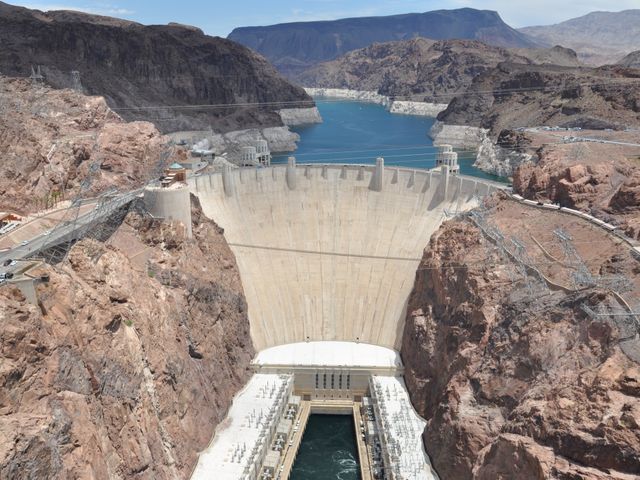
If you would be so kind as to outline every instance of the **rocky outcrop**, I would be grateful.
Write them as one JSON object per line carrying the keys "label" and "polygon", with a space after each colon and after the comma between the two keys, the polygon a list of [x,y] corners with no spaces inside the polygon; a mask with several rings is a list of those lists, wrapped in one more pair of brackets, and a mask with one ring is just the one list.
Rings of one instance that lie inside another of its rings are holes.
{"label": "rocky outcrop", "polygon": [[504,23],[497,12],[464,8],[453,10],[442,10],[420,13],[378,17],[370,17],[343,19],[333,21],[288,23],[263,27],[247,27],[237,28],[229,35],[229,39],[236,41],[257,51],[270,60],[280,71],[293,75],[309,66],[328,60],[332,60],[353,50],[365,47],[377,42],[387,42],[397,40],[406,40],[419,37],[441,40],[455,38],[477,40],[501,47],[531,47],[540,46],[537,42],[519,33]]}
{"label": "rocky outcrop", "polygon": [[0,149],[2,153],[2,167],[0,173],[0,210],[16,211],[23,214],[48,208],[60,201],[73,199],[78,195],[88,197],[113,188],[130,189],[143,184],[152,179],[161,164],[179,160],[185,153],[169,146],[167,141],[150,122],[125,122],[108,107],[102,97],[88,97],[71,90],[55,90],[42,86],[37,86],[26,80],[0,77]]}
{"label": "rocky outcrop", "polygon": [[435,118],[438,114],[446,109],[448,105],[446,104],[429,103],[425,102],[403,101],[393,101],[389,109],[390,113],[420,116],[431,117]]}
{"label": "rocky outcrop", "polygon": [[75,88],[87,94],[105,96],[108,105],[128,120],[152,120],[162,132],[212,128],[223,132],[248,128],[282,126],[278,111],[283,107],[312,107],[313,103],[301,88],[292,85],[279,75],[265,59],[246,48],[228,40],[207,36],[199,29],[176,24],[148,26],[117,19],[64,11],[41,12],[0,3],[0,72],[12,76],[30,76],[32,66],[40,66],[46,83],[57,88]]}
{"label": "rocky outcrop", "polygon": [[640,68],[640,50],[629,53],[616,64],[629,68]]}
{"label": "rocky outcrop", "polygon": [[428,135],[432,138],[434,145],[438,145],[449,144],[461,148],[476,148],[488,138],[488,130],[475,127],[460,125],[450,125],[436,120]]}
{"label": "rocky outcrop", "polygon": [[287,127],[273,127],[260,130],[256,129],[252,129],[235,131],[224,134],[218,134],[207,132],[202,132],[201,148],[205,150],[210,150],[217,155],[227,153],[230,158],[238,155],[242,146],[255,145],[258,140],[266,140],[272,152],[288,152],[297,150],[297,142],[301,139],[298,134],[290,131]]}
{"label": "rocky outcrop", "polygon": [[558,203],[563,206],[583,211],[622,228],[631,238],[638,238],[640,234],[640,170],[634,162],[628,160],[623,147],[591,143],[547,146],[540,149],[538,153],[539,161],[535,163],[525,163],[517,169],[514,175],[514,191],[527,198],[539,201]]}
{"label": "rocky outcrop", "polygon": [[469,87],[476,76],[493,68],[503,61],[526,64],[554,62],[561,65],[579,65],[574,52],[559,48],[538,50],[526,49],[512,50],[488,45],[479,41],[457,40],[433,41],[422,37],[409,40],[375,44],[349,53],[335,60],[309,68],[295,77],[298,82],[309,87],[338,88],[366,91],[375,91],[383,95],[402,99],[443,104],[448,103],[455,95],[463,92]]}
{"label": "rocky outcrop", "polygon": [[[573,293],[555,289],[528,289],[521,276],[511,274],[516,267],[470,221],[454,220],[446,223],[432,238],[417,273],[414,290],[410,298],[401,352],[407,385],[416,409],[428,421],[423,437],[434,466],[443,480],[490,479],[633,479],[640,473],[640,431],[637,420],[640,413],[640,367],[617,346],[622,335],[615,322],[588,317],[581,308],[583,304],[610,309],[621,306],[609,292],[592,287]],[[561,214],[529,208],[504,199],[487,205],[486,220],[507,235],[517,237],[527,250],[531,262],[554,282],[563,283],[571,272],[558,261],[549,260],[562,255],[560,247],[553,247],[553,230],[561,225],[574,239],[577,250],[592,272],[606,271],[615,264],[615,271],[630,279],[634,296],[640,291],[637,264],[628,249],[606,235]]]}
{"label": "rocky outcrop", "polygon": [[511,177],[520,165],[530,162],[534,159],[534,155],[528,152],[526,147],[531,143],[526,136],[518,132],[506,130],[500,134],[496,144],[488,137],[483,138],[480,144],[474,166],[479,169],[497,176],[504,177]]}
{"label": "rocky outcrop", "polygon": [[235,260],[219,228],[203,216],[197,204],[192,205],[194,240],[184,239],[183,228],[131,213],[107,244],[86,238],[72,248],[67,264],[45,268],[51,282],[39,287],[40,307],[29,305],[18,291],[6,286],[0,289],[0,357],[0,478],[73,480],[90,478],[101,480],[136,478],[170,479],[189,478],[199,452],[208,444],[217,424],[222,421],[233,397],[249,377],[248,366],[253,354],[246,305]]}
{"label": "rocky outcrop", "polygon": [[465,94],[453,98],[447,109],[438,116],[438,120],[447,124],[473,126],[490,130],[491,137],[495,139],[502,130],[542,125],[568,127],[579,127],[585,129],[624,129],[640,122],[640,74],[638,70],[619,67],[585,68],[563,67],[548,65],[525,65],[513,63],[502,63],[495,68],[477,76]]}
{"label": "rocky outcrop", "polygon": [[387,106],[391,103],[389,98],[374,91],[365,91],[336,88],[305,88],[306,92],[313,97],[338,99],[342,99],[358,101],[377,104]]}
{"label": "rocky outcrop", "polygon": [[279,111],[280,116],[285,126],[294,126],[314,124],[322,123],[322,118],[316,106],[311,108],[305,108],[283,109]]}

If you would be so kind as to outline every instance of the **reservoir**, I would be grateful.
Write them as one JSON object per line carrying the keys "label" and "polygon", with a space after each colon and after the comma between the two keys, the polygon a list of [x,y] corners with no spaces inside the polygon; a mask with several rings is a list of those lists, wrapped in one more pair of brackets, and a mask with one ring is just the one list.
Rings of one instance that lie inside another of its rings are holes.
{"label": "reservoir", "polygon": [[291,473],[290,480],[360,480],[360,469],[356,444],[354,423],[352,415],[312,415],[309,419],[295,464]]}
{"label": "reservoir", "polygon": [[[304,126],[291,128],[302,137],[296,153],[274,155],[273,163],[286,163],[287,156],[294,155],[299,163],[335,163],[372,164],[378,156],[384,157],[386,166],[392,167],[397,166],[422,169],[435,167],[437,149],[427,134],[435,122],[435,118],[405,115],[391,114],[381,105],[350,101],[318,99],[317,105],[324,121],[322,124]],[[501,180],[497,177],[485,173],[472,166],[477,156],[474,151],[457,150],[462,174],[494,180]]]}

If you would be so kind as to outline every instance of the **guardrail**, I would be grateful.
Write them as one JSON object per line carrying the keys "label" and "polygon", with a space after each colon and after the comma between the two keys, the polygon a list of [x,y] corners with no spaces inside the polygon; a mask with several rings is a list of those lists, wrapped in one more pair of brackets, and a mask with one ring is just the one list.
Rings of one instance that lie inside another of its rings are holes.
{"label": "guardrail", "polygon": [[508,193],[508,198],[519,203],[533,207],[546,210],[551,210],[581,218],[599,227],[616,236],[628,244],[632,249],[633,255],[640,260],[640,242],[629,237],[617,226],[610,224],[584,212],[553,204],[547,204],[526,199],[518,194]]}

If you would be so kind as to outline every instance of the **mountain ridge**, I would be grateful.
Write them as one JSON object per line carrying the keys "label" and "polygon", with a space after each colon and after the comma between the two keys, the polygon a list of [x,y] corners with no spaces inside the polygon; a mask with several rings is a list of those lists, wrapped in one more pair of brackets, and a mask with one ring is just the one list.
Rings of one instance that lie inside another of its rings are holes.
{"label": "mountain ridge", "polygon": [[357,17],[328,21],[287,23],[258,27],[242,27],[234,29],[228,37],[253,49],[265,56],[282,72],[286,74],[295,73],[323,61],[332,60],[350,51],[368,46],[373,43],[422,37],[438,40],[457,38],[484,41],[494,46],[527,47],[539,46],[539,42],[530,38],[507,25],[495,11],[462,8],[454,10],[437,10],[429,12],[373,17]]}
{"label": "mountain ridge", "polygon": [[[258,108],[253,106],[193,109],[192,105],[232,105],[238,103],[312,102],[309,96],[300,88],[289,83],[263,58],[245,47],[226,39],[204,35],[200,29],[175,24],[146,26],[135,22],[70,11],[42,12],[0,3],[0,72],[8,76],[21,77],[30,76],[32,66],[39,66],[47,83],[56,88],[76,88],[87,94],[104,96],[110,106],[127,120],[150,120],[163,131],[215,129],[225,131],[247,128],[282,125],[277,105]],[[74,71],[78,71],[79,79],[74,77]]]}
{"label": "mountain ridge", "polygon": [[335,60],[318,64],[296,75],[294,79],[306,87],[327,88],[343,88],[353,90],[375,91],[381,95],[406,98],[410,100],[445,103],[456,94],[464,91],[471,83],[474,77],[504,62],[528,64],[561,64],[572,66],[580,66],[574,51],[557,46],[550,49],[507,49],[488,45],[476,40],[445,40],[437,41],[421,38],[395,42],[377,43],[365,48],[352,51]]}
{"label": "mountain ridge", "polygon": [[552,25],[523,27],[517,30],[541,42],[551,44],[558,44],[576,50],[583,61],[597,65],[612,63],[612,58],[620,58],[629,53],[640,48],[640,9],[629,9],[617,12],[596,11]]}

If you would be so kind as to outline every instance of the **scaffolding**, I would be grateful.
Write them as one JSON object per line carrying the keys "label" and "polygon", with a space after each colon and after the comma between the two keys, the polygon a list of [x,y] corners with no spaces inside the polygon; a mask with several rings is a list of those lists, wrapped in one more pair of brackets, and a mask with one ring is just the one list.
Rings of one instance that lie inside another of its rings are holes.
{"label": "scaffolding", "polygon": [[637,363],[640,363],[640,299],[635,298],[630,301],[624,300],[621,296],[617,296],[618,301],[606,304],[602,303],[595,306],[591,306],[586,303],[580,306],[589,319],[597,321],[605,321],[618,330],[618,343],[620,348],[627,357]]}
{"label": "scaffolding", "polygon": [[81,76],[79,71],[75,70],[74,69],[71,73],[72,85],[72,89],[80,93],[83,93],[83,88],[81,82]]}
{"label": "scaffolding", "polygon": [[572,275],[572,279],[575,290],[597,287],[602,288],[620,293],[624,293],[632,290],[633,286],[629,279],[623,275],[614,275],[602,276],[592,274],[584,261],[577,251],[573,243],[573,239],[567,232],[560,228],[553,231],[555,237],[559,240],[564,254],[566,264],[570,265],[573,270]]}
{"label": "scaffolding", "polygon": [[40,65],[36,65],[38,66],[31,66],[31,74],[29,78],[35,83],[43,83],[44,81],[44,77],[42,74]]}
{"label": "scaffolding", "polygon": [[[507,237],[494,225],[488,223],[485,209],[481,208],[469,212],[468,217],[480,230],[485,238],[490,241],[484,245],[487,252],[487,257],[491,257],[496,252],[506,267],[506,272],[512,283],[524,282],[526,290],[531,297],[541,295],[545,295],[549,293],[547,282],[544,276],[535,266],[528,254],[525,244],[515,236]],[[490,249],[490,243],[496,248]]]}

